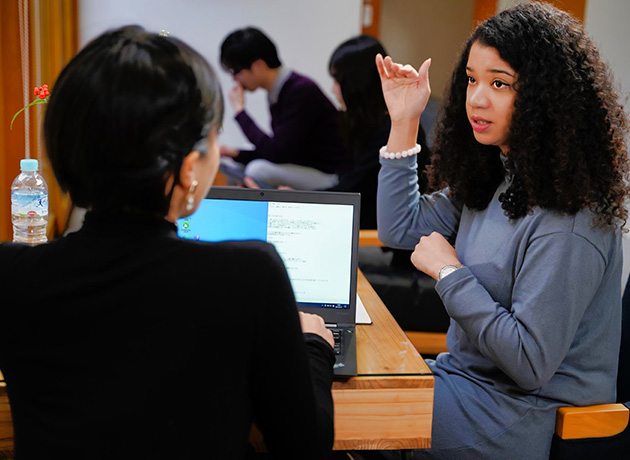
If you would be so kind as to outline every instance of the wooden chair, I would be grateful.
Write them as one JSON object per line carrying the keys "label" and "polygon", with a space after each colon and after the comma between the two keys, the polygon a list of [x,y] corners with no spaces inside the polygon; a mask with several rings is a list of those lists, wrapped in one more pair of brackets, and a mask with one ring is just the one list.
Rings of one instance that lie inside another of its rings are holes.
{"label": "wooden chair", "polygon": [[550,460],[563,460],[568,459],[577,460],[599,458],[609,460],[630,458],[630,428],[629,424],[630,412],[630,286],[627,282],[623,297],[622,306],[622,339],[619,357],[619,366],[617,382],[617,403],[580,407],[562,407],[557,410],[555,433],[552,444]]}
{"label": "wooden chair", "polygon": [[[433,332],[419,331],[406,329],[404,332],[417,350],[424,355],[436,355],[442,352],[448,351],[446,343],[446,332]],[[359,245],[363,247],[384,247],[378,238],[377,230],[360,230],[359,241]],[[359,263],[362,263],[360,258]]]}

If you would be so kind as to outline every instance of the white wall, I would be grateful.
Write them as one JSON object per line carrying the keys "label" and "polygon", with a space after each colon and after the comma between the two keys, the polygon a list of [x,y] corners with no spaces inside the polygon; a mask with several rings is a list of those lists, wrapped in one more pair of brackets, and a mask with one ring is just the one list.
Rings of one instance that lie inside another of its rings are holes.
{"label": "white wall", "polygon": [[[628,45],[630,41],[630,29],[627,24],[630,14],[630,2],[626,0],[587,0],[585,18],[585,25],[586,29],[598,46],[602,55],[607,62],[616,79],[619,91],[622,95],[627,113],[630,106],[630,60],[628,52]],[[626,234],[624,238],[624,264],[622,278],[622,282],[625,283],[630,273],[630,235]],[[630,137],[627,142],[630,146]]]}
{"label": "white wall", "polygon": [[525,0],[498,0],[497,3],[497,11],[502,11],[517,5],[517,4],[524,3],[527,1]]}
{"label": "white wall", "polygon": [[[128,24],[138,24],[152,31],[166,30],[183,40],[203,54],[217,71],[225,94],[232,86],[231,77],[221,69],[219,60],[220,46],[224,38],[233,30],[247,26],[256,26],[269,35],[276,45],[283,64],[314,79],[333,102],[332,81],[328,74],[328,60],[335,47],[343,41],[360,33],[361,0],[200,0],[79,0],[80,26],[79,37],[81,46],[107,29]],[[247,111],[259,122],[262,128],[269,129],[269,118],[266,95],[262,90],[246,94]],[[234,121],[230,106],[226,103],[225,128],[218,142],[237,147],[249,147],[247,141]]]}

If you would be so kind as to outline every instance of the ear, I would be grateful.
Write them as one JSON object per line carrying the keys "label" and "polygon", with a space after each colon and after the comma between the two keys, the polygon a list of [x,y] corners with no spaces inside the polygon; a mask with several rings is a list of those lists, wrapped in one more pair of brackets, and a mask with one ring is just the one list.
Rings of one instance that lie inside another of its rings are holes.
{"label": "ear", "polygon": [[267,70],[269,70],[269,68],[265,62],[265,61],[259,58],[255,61],[254,61],[250,67],[250,70],[254,73],[258,73],[263,72]]}
{"label": "ear", "polygon": [[185,156],[180,169],[179,178],[179,184],[184,190],[188,190],[193,182],[196,178],[196,167],[197,163],[201,156],[198,150],[194,150]]}

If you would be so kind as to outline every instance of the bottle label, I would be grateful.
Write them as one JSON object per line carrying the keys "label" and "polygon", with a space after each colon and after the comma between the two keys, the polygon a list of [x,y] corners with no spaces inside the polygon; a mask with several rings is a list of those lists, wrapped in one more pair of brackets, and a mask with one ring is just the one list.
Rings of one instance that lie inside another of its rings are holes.
{"label": "bottle label", "polygon": [[48,196],[45,194],[36,194],[30,195],[13,192],[11,194],[11,202],[12,204],[11,208],[13,216],[28,217],[47,217],[48,213]]}

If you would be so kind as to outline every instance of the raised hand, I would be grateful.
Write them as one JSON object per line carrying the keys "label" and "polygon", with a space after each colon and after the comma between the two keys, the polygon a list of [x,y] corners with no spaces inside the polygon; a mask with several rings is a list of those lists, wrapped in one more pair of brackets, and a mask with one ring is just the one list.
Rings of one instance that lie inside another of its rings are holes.
{"label": "raised hand", "polygon": [[379,53],[376,57],[376,64],[381,80],[384,97],[393,124],[410,120],[417,120],[425,108],[431,93],[428,72],[432,59],[426,59],[417,71],[410,65],[404,65],[396,63],[388,56],[384,58]]}
{"label": "raised hand", "polygon": [[235,115],[244,110],[245,105],[244,88],[239,84],[235,84],[228,94],[228,99],[233,110]]}

